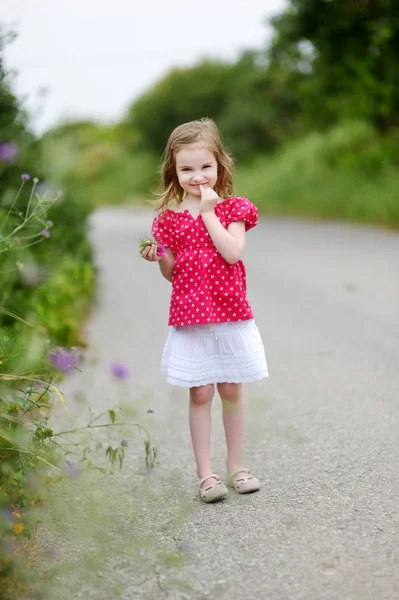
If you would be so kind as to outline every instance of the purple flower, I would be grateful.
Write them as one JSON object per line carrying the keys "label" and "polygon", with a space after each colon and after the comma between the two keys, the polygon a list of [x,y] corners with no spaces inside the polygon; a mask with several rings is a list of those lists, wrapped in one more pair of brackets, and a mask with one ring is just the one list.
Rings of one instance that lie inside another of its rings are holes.
{"label": "purple flower", "polygon": [[49,230],[47,229],[45,229],[41,231],[41,235],[45,238],[49,238],[51,234]]}
{"label": "purple flower", "polygon": [[127,366],[121,363],[115,362],[110,365],[110,369],[112,374],[117,378],[123,380],[127,379],[130,375],[130,372]]}
{"label": "purple flower", "polygon": [[62,468],[67,474],[76,479],[80,476],[81,472],[81,470],[73,464],[66,461],[62,466]]}
{"label": "purple flower", "polygon": [[162,244],[157,244],[157,256],[165,256],[166,254],[166,250],[164,245]]}
{"label": "purple flower", "polygon": [[46,222],[46,226],[47,228],[51,228],[53,226],[53,222],[51,220],[47,220]]}
{"label": "purple flower", "polygon": [[69,350],[62,348],[56,348],[49,353],[49,358],[54,367],[61,371],[65,371],[78,365],[78,361],[76,353],[73,349]]}
{"label": "purple flower", "polygon": [[15,517],[13,514],[13,510],[9,508],[4,508],[0,513],[0,520],[8,522],[12,522],[15,521]]}
{"label": "purple flower", "polygon": [[18,148],[15,144],[7,142],[0,144],[0,161],[7,162],[5,163],[10,163],[14,161],[18,154]]}
{"label": "purple flower", "polygon": [[124,439],[122,439],[120,445],[124,448],[129,446],[129,444],[128,440]]}
{"label": "purple flower", "polygon": [[24,181],[28,181],[30,179],[30,175],[26,173],[24,173],[21,175],[21,179]]}

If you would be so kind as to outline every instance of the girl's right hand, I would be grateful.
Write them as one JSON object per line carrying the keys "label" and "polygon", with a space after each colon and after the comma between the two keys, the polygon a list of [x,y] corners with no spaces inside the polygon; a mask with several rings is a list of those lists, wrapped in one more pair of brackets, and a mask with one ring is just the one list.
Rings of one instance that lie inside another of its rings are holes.
{"label": "girl's right hand", "polygon": [[166,255],[167,254],[159,255],[157,254],[158,248],[157,244],[150,244],[152,245],[148,245],[141,247],[139,251],[142,257],[143,258],[151,262],[159,262],[163,260]]}

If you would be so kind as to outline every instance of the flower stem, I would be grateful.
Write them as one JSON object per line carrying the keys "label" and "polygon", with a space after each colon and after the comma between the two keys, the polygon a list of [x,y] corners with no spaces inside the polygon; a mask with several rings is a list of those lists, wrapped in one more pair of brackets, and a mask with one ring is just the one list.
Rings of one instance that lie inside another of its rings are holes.
{"label": "flower stem", "polygon": [[30,207],[32,199],[36,185],[36,181],[34,179],[31,192],[28,203],[26,211],[25,218],[28,218],[29,212]]}
{"label": "flower stem", "polygon": [[13,208],[17,201],[21,191],[23,187],[25,182],[23,180],[18,191],[12,203],[4,220],[0,230],[0,234],[1,234],[7,221],[10,214]]}
{"label": "flower stem", "polygon": [[73,429],[65,431],[54,433],[54,437],[68,434],[75,433],[79,431],[91,429],[108,427],[112,426],[113,427],[123,425],[131,425],[143,430],[149,436],[148,430],[143,426],[138,423],[129,421],[121,421],[121,422],[101,424],[99,425],[88,425]]}

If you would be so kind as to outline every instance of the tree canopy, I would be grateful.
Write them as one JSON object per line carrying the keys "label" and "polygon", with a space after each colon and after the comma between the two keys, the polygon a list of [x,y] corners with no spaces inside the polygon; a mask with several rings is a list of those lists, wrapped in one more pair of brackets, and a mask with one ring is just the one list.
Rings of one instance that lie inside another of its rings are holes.
{"label": "tree canopy", "polygon": [[399,11],[392,0],[290,0],[288,8],[272,20],[273,36],[268,48],[243,53],[236,62],[205,60],[190,68],[174,69],[158,82],[131,105],[124,123],[135,131],[134,147],[161,152],[172,129],[180,123],[205,116],[214,118],[224,133],[226,143],[237,157],[247,156],[260,151],[272,151],[284,141],[304,134],[310,130],[323,130],[343,120],[354,119],[369,122],[384,134],[394,134],[398,128],[399,110]]}

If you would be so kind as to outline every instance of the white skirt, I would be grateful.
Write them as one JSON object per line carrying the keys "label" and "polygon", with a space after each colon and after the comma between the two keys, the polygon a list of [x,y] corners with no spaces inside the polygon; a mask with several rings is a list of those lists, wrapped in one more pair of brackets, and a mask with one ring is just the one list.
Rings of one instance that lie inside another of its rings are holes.
{"label": "white skirt", "polygon": [[171,327],[168,336],[163,352],[161,368],[162,372],[167,373],[167,382],[173,385],[188,387],[194,387],[214,383],[240,383],[256,381],[268,376],[268,372],[264,348],[259,331],[253,319],[243,321]]}

